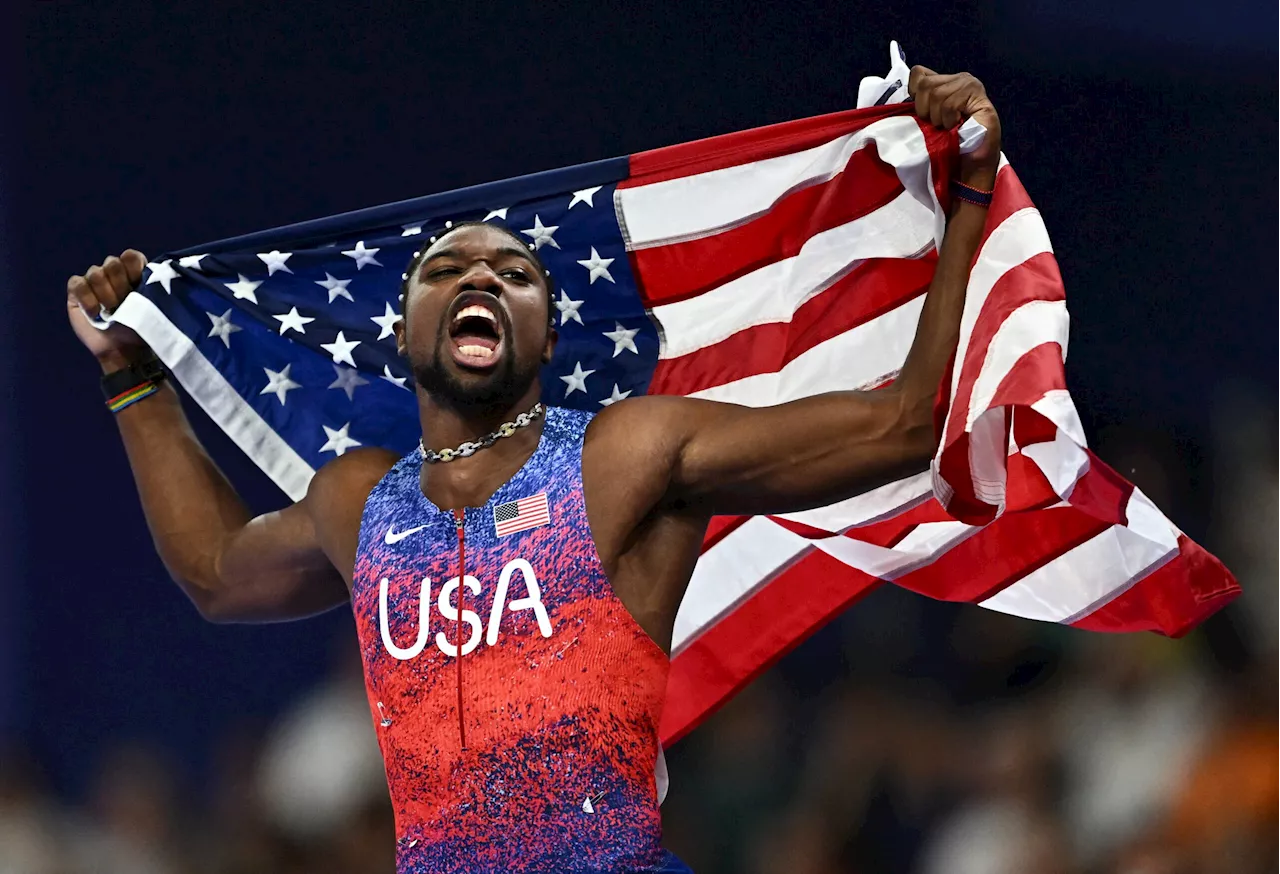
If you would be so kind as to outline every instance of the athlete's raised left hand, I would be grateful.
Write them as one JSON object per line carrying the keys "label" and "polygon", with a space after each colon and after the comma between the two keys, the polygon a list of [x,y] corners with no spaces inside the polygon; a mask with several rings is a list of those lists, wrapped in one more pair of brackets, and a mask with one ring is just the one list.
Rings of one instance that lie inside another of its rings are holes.
{"label": "athlete's raised left hand", "polygon": [[961,157],[961,175],[963,180],[975,173],[993,174],[997,168],[1001,147],[1001,127],[999,118],[982,82],[969,73],[941,74],[922,66],[911,67],[908,90],[914,99],[917,116],[941,128],[952,128],[971,118],[979,122],[987,131],[985,139],[975,151]]}

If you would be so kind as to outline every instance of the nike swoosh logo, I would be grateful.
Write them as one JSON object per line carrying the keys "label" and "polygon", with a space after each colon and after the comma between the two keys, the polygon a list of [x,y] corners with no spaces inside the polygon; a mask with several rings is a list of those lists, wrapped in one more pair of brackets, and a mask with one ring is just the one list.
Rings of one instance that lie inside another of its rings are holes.
{"label": "nike swoosh logo", "polygon": [[424,529],[429,526],[423,525],[409,529],[400,532],[396,532],[393,525],[388,528],[384,538],[385,545],[394,545],[407,537]]}

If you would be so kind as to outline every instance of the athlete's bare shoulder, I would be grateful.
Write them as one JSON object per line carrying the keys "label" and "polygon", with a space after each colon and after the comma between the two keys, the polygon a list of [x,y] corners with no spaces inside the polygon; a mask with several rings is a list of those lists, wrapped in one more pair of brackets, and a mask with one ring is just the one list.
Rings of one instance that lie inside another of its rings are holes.
{"label": "athlete's bare shoulder", "polygon": [[312,513],[352,503],[362,507],[372,489],[399,459],[397,454],[389,450],[371,447],[353,449],[330,461],[320,468],[312,479],[305,499],[308,505],[315,504]]}
{"label": "athlete's bare shoulder", "polygon": [[584,490],[592,532],[603,555],[629,540],[633,532],[657,508],[666,495],[672,464],[679,450],[677,436],[663,424],[674,411],[667,398],[646,396],[618,402],[606,408],[593,418],[585,433],[582,460]]}
{"label": "athlete's bare shoulder", "polygon": [[[371,491],[399,459],[395,452],[379,448],[356,448],[327,463],[316,472],[303,500],[322,545],[331,556],[350,556],[353,565],[364,505]],[[339,567],[349,567],[344,561]]]}

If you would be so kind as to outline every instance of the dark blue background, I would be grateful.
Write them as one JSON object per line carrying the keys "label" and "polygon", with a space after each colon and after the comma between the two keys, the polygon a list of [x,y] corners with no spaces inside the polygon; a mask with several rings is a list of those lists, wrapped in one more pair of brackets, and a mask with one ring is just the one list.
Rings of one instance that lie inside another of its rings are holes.
{"label": "dark blue background", "polygon": [[[1091,435],[1124,421],[1169,434],[1194,470],[1214,395],[1236,382],[1257,382],[1270,398],[1276,392],[1276,12],[1264,4],[1236,2],[1174,6],[1152,0],[1108,3],[1106,19],[1042,2],[916,2],[889,9],[853,2],[752,4],[454,3],[309,4],[199,3],[30,4],[5,9],[13,17],[1,140],[5,151],[2,345],[8,418],[0,421],[9,488],[0,558],[0,726],[16,730],[69,790],[108,737],[156,738],[191,763],[203,762],[209,738],[233,719],[271,714],[325,671],[351,620],[340,611],[302,624],[255,628],[207,626],[167,579],[151,547],[119,441],[98,393],[96,368],[65,326],[63,297],[67,277],[130,245],[154,253],[331,213],[849,107],[860,75],[884,73],[889,38],[901,40],[911,62],[979,74],[1001,111],[1007,153],[1045,216],[1069,292],[1074,321],[1068,375]],[[215,454],[258,509],[279,505],[281,496],[204,427]],[[1169,510],[1194,537],[1205,523]]]}

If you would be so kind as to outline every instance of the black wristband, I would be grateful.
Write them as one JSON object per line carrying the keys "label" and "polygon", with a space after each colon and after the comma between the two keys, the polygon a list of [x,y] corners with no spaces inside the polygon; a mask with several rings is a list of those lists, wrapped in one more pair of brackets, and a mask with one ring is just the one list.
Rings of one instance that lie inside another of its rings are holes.
{"label": "black wristband", "polygon": [[951,180],[950,192],[953,197],[983,207],[990,207],[994,191],[983,190],[965,184],[957,180]]}
{"label": "black wristband", "polygon": [[130,391],[145,385],[153,385],[157,386],[165,380],[167,373],[163,365],[153,352],[147,350],[139,359],[122,369],[101,376],[101,386],[105,400],[110,404],[113,400]]}

